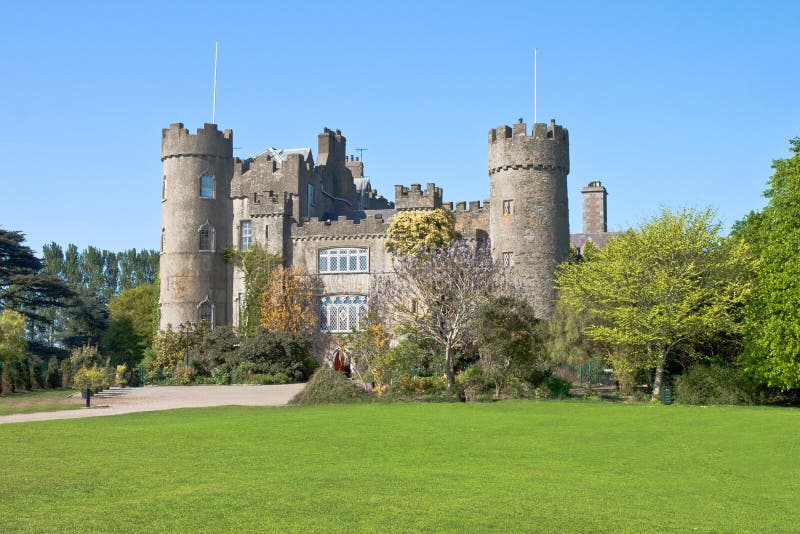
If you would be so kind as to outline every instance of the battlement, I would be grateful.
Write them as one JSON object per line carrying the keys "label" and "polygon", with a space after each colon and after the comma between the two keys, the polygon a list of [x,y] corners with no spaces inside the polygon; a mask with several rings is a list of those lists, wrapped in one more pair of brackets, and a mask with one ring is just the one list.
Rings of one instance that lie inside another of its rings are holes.
{"label": "battlement", "polygon": [[557,169],[569,173],[569,141],[568,130],[551,120],[550,124],[538,123],[533,125],[530,136],[527,132],[527,126],[521,119],[511,127],[504,125],[490,130],[488,138],[489,143],[489,175],[493,174],[502,170],[528,168]]}
{"label": "battlement", "polygon": [[232,130],[228,129],[223,132],[218,130],[217,125],[207,123],[194,134],[190,134],[188,129],[184,128],[183,123],[172,123],[169,128],[162,129],[162,145],[161,156],[162,162],[165,158],[184,156],[208,156],[226,158],[232,158],[233,142],[233,135]]}
{"label": "battlement", "polygon": [[473,212],[477,212],[485,210],[488,210],[490,204],[489,200],[485,200],[482,204],[481,201],[473,201],[447,202],[442,204],[442,208],[455,214],[466,211]]}
{"label": "battlement", "polygon": [[283,215],[287,213],[291,213],[291,194],[287,192],[275,192],[270,190],[262,193],[258,193],[254,192],[249,205],[249,211],[251,216],[268,215]]}
{"label": "battlement", "polygon": [[442,189],[435,186],[435,183],[427,183],[424,192],[419,184],[411,184],[410,188],[400,185],[395,185],[395,205],[397,210],[412,210],[435,209],[442,206]]}
{"label": "battlement", "polygon": [[351,238],[355,236],[367,236],[378,237],[386,235],[388,228],[388,222],[379,214],[359,220],[348,219],[344,216],[340,216],[336,219],[327,220],[313,219],[304,221],[302,225],[292,227],[292,238],[305,240],[322,239]]}

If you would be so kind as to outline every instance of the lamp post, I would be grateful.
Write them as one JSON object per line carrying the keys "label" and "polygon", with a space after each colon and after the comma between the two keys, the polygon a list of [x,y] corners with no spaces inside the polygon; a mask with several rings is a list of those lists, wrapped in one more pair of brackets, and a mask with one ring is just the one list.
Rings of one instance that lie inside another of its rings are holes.
{"label": "lamp post", "polygon": [[193,333],[195,329],[195,325],[187,320],[186,322],[179,325],[180,330],[183,335],[185,344],[185,364],[188,369],[189,356],[188,358],[189,344],[189,336]]}

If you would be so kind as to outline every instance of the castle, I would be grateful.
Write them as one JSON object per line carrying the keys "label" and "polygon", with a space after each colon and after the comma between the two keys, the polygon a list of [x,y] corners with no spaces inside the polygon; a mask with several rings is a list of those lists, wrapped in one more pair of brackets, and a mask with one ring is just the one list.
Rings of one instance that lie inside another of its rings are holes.
{"label": "castle", "polygon": [[246,249],[256,242],[283,258],[285,265],[302,266],[321,278],[320,323],[323,332],[346,332],[357,326],[365,308],[371,274],[392,271],[392,259],[384,247],[390,221],[398,211],[443,208],[453,213],[457,231],[467,239],[490,240],[493,258],[507,266],[539,317],[549,317],[553,306],[552,278],[556,264],[568,256],[570,244],[579,249],[589,238],[601,246],[606,236],[606,189],[596,180],[583,189],[583,234],[569,234],[567,183],[569,168],[569,131],[554,122],[534,124],[530,133],[521,118],[517,124],[490,129],[488,139],[489,200],[444,203],[442,189],[432,184],[395,187],[394,203],[374,191],[358,157],[347,155],[346,140],[339,130],[324,129],[318,136],[316,160],[310,148],[277,150],[272,147],[249,159],[234,158],[232,130],[219,131],[215,124],[206,124],[193,135],[180,122],[162,130],[161,159],[163,163],[160,280],[160,328],[174,327],[186,321],[238,326],[245,292],[242,272],[222,259],[225,248]]}

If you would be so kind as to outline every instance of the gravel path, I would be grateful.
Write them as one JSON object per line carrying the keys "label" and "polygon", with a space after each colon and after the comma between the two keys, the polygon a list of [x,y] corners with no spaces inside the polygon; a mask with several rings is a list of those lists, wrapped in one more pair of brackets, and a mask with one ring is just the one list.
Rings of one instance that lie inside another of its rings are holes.
{"label": "gravel path", "polygon": [[305,384],[289,384],[287,385],[239,385],[221,386],[211,385],[189,386],[149,386],[137,388],[130,388],[126,394],[110,398],[94,398],[90,409],[69,410],[0,416],[0,424],[7,423],[115,415],[127,413],[166,410],[180,408],[208,407],[230,405],[255,406],[284,406],[297,393],[302,390]]}

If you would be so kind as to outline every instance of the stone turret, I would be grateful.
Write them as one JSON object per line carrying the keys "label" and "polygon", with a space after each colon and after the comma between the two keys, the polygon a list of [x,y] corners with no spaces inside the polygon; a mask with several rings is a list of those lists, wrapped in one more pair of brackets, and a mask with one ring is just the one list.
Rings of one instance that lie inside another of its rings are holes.
{"label": "stone turret", "polygon": [[163,330],[170,324],[175,329],[186,320],[195,323],[203,319],[214,325],[230,324],[231,313],[227,291],[231,268],[223,261],[223,249],[230,246],[232,202],[230,196],[230,186],[233,173],[232,130],[219,131],[215,124],[206,124],[191,135],[181,122],[162,130],[161,158],[163,167],[161,253],[159,270],[161,315],[159,327]]}
{"label": "stone turret", "polygon": [[569,251],[569,227],[567,189],[567,176],[569,172],[569,146],[568,131],[553,121],[549,124],[534,124],[531,136],[527,134],[525,123],[521,120],[512,127],[502,126],[489,131],[488,156],[488,170],[490,178],[490,203],[489,222],[493,258],[511,267],[512,277],[532,305],[537,316],[544,319],[550,316],[554,305],[553,275],[557,263],[566,258]]}

